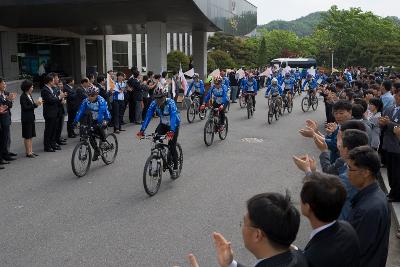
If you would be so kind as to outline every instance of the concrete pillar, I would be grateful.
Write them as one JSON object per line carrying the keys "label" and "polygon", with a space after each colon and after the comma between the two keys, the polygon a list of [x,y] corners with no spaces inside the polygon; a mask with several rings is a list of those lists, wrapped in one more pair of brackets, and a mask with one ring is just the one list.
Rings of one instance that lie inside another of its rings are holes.
{"label": "concrete pillar", "polygon": [[140,73],[141,71],[143,66],[142,63],[142,45],[141,47],[142,35],[140,34],[136,34],[136,44],[137,52],[136,50],[137,56],[137,67],[139,71]]}
{"label": "concrete pillar", "polygon": [[167,33],[167,54],[170,53],[171,49],[170,38],[170,33]]}
{"label": "concrete pillar", "polygon": [[132,51],[132,35],[128,34],[130,35],[125,35],[129,38],[128,43],[128,66],[130,70],[133,66]]}
{"label": "concrete pillar", "polygon": [[87,76],[86,71],[87,66],[86,57],[86,38],[82,37],[80,37],[79,40],[79,45],[80,63],[80,67],[81,77],[85,77]]}
{"label": "concrete pillar", "polygon": [[174,51],[178,50],[177,45],[178,41],[177,40],[177,33],[173,33],[173,49]]}
{"label": "concrete pillar", "polygon": [[200,77],[204,79],[207,74],[207,33],[202,31],[193,31],[192,35],[193,41],[192,40],[193,48],[193,63],[195,72],[199,73]]}
{"label": "concrete pillar", "polygon": [[183,42],[182,33],[179,33],[179,38],[178,36],[179,40],[179,51],[184,52],[183,47]]}
{"label": "concrete pillar", "polygon": [[167,36],[166,27],[166,23],[157,21],[155,22],[149,22],[146,24],[147,30],[147,58],[148,64],[147,69],[155,72],[153,73],[160,73],[163,71],[167,70],[167,42],[166,38]]}
{"label": "concrete pillar", "polygon": [[19,73],[18,55],[17,38],[17,32],[0,32],[0,76],[1,76],[8,80],[14,80],[18,79]]}

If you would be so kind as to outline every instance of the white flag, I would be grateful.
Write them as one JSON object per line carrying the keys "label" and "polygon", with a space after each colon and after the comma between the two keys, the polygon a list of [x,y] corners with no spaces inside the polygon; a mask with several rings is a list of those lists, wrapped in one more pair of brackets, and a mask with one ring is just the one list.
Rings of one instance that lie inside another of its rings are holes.
{"label": "white flag", "polygon": [[270,77],[271,75],[271,68],[267,68],[264,72],[259,75],[260,76]]}
{"label": "white flag", "polygon": [[193,77],[195,73],[194,70],[194,68],[191,69],[184,73],[184,75],[191,77]]}
{"label": "white flag", "polygon": [[237,71],[238,77],[239,80],[245,77],[245,71],[242,69],[240,69]]}
{"label": "white flag", "polygon": [[212,76],[214,78],[220,76],[220,69],[218,69],[214,70],[212,73],[211,72],[209,76]]}
{"label": "white flag", "polygon": [[307,70],[307,73],[313,75],[311,76],[315,77],[316,71],[313,66],[312,68],[311,66],[311,68]]}

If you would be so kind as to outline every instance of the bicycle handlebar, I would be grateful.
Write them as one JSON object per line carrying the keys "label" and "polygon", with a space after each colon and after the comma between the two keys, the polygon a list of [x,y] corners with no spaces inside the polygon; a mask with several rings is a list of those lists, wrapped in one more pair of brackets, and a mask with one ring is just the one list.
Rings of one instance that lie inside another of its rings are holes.
{"label": "bicycle handlebar", "polygon": [[167,136],[165,135],[161,135],[154,133],[150,134],[147,134],[143,136],[141,136],[140,140],[144,139],[149,140],[154,139],[163,140],[167,139]]}

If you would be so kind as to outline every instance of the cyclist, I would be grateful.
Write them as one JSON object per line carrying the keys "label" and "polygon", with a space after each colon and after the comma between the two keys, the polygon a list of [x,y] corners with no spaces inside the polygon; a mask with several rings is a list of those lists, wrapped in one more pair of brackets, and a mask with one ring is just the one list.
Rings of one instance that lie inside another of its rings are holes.
{"label": "cyclist", "polygon": [[294,93],[294,89],[295,79],[292,77],[291,77],[290,73],[286,73],[282,84],[281,85],[283,88],[283,95],[287,95],[289,100],[291,100],[292,96]]}
{"label": "cyclist", "polygon": [[283,92],[281,87],[278,83],[278,80],[275,78],[273,78],[271,82],[271,84],[267,89],[265,95],[266,98],[269,97],[270,92],[271,94],[271,95],[275,97],[276,96],[281,96]]}
{"label": "cyclist", "polygon": [[307,85],[308,85],[309,90],[315,95],[316,90],[318,86],[317,82],[316,81],[311,74],[307,74],[306,79],[303,84],[302,87],[302,93]]}
{"label": "cyclist", "polygon": [[[213,107],[214,109],[218,108],[219,112],[219,120],[220,130],[221,132],[224,128],[225,116],[225,110],[227,106],[229,100],[227,94],[227,89],[225,85],[223,83],[222,85],[223,81],[222,77],[219,76],[214,78],[214,83],[210,89],[209,90],[204,102],[207,103],[213,96]],[[205,107],[205,104],[202,104],[201,109],[202,111]]]}
{"label": "cyclist", "polygon": [[152,118],[154,113],[156,112],[160,118],[160,122],[158,126],[155,131],[159,135],[167,135],[168,141],[169,150],[171,154],[173,162],[173,170],[172,177],[177,179],[178,175],[178,155],[176,145],[179,133],[180,121],[180,115],[174,100],[167,97],[168,93],[168,90],[165,90],[162,86],[158,86],[154,91],[153,97],[156,98],[151,103],[147,112],[146,117],[142,125],[140,130],[137,134],[137,138],[143,137],[144,133],[150,122]]}
{"label": "cyclist", "polygon": [[[203,80],[200,80],[199,78],[199,74],[197,73],[195,73],[193,77],[193,82],[190,84],[186,94],[186,97],[189,97],[190,92],[191,94],[191,99],[193,100],[195,96],[198,96],[200,100],[200,105],[202,105],[203,104],[204,96],[205,89]],[[193,89],[193,93],[192,91]]]}
{"label": "cyclist", "polygon": [[[95,142],[92,144],[94,151],[93,161],[97,160],[100,154],[99,147],[103,147],[103,143],[106,141],[106,137],[104,129],[107,127],[108,122],[111,118],[106,101],[103,97],[99,96],[99,89],[93,86],[88,88],[86,92],[87,92],[88,98],[84,99],[76,116],[74,120],[74,125],[76,125],[80,120],[82,116],[89,112],[93,121],[93,128],[95,133],[100,136],[100,143],[98,147],[97,142]],[[98,121],[96,125],[94,121]]]}
{"label": "cyclist", "polygon": [[251,95],[253,102],[253,109],[255,112],[255,107],[256,103],[255,96],[257,93],[258,89],[258,85],[256,79],[254,78],[252,73],[250,73],[248,77],[242,80],[241,88],[242,90],[242,94],[245,94],[245,98],[246,102],[247,102],[249,95],[246,94],[253,94]]}

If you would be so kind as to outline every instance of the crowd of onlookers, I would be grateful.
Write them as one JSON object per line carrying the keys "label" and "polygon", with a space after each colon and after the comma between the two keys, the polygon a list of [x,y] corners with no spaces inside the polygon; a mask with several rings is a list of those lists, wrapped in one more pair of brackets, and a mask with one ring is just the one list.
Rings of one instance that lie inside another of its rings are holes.
{"label": "crowd of onlookers", "polygon": [[[242,234],[245,247],[257,258],[256,267],[273,266],[295,266],[348,267],[359,266],[384,267],[388,256],[389,238],[391,222],[391,213],[388,202],[400,202],[400,74],[385,75],[381,72],[371,73],[359,68],[353,68],[340,75],[330,75],[318,89],[324,98],[326,113],[326,125],[318,125],[317,121],[307,120],[304,127],[298,131],[303,136],[311,139],[320,152],[318,160],[308,154],[293,156],[294,164],[305,173],[300,196],[300,213],[292,202],[288,194],[268,193],[256,195],[247,201],[247,211],[243,218]],[[218,262],[221,267],[230,267],[243,266],[234,260],[231,244],[220,233],[213,233]],[[308,244],[303,248],[299,249],[293,245],[299,228],[301,214],[306,217],[312,229]],[[383,183],[382,168],[386,168],[391,191],[386,195],[381,188]],[[199,266],[194,255],[190,254],[189,261],[192,267]],[[399,231],[396,236],[400,238]]]}

